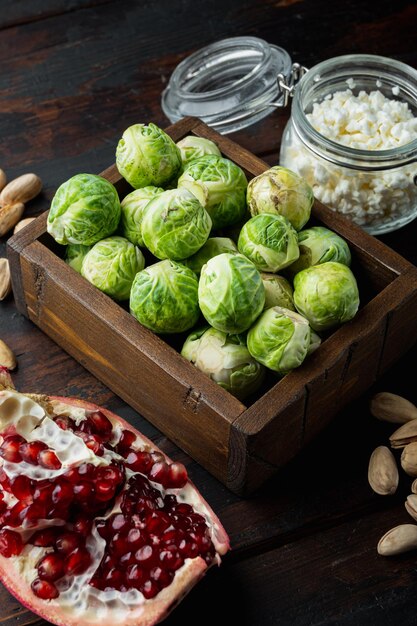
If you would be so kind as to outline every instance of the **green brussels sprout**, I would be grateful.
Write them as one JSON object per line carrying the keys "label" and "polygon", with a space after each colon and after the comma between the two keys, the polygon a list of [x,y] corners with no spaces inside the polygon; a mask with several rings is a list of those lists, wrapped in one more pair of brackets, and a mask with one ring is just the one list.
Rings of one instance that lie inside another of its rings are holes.
{"label": "green brussels sprout", "polygon": [[75,244],[92,245],[101,239],[110,235],[117,229],[120,218],[121,210],[119,198],[115,187],[108,181],[100,176],[89,174],[77,174],[62,184],[56,192],[52,201],[47,222],[47,230],[56,241],[61,244]]}
{"label": "green brussels sprout", "polygon": [[207,155],[190,162],[178,180],[178,187],[185,187],[197,195],[200,188],[201,197],[199,197],[212,219],[214,230],[231,225],[241,220],[246,212],[246,198],[247,180],[243,170],[230,160],[214,155]]}
{"label": "green brussels sprout", "polygon": [[282,374],[284,374],[302,364],[307,354],[310,344],[310,327],[307,320],[297,313],[281,307],[273,307],[265,310],[249,331],[247,337],[247,344],[250,354],[258,361],[270,369]]}
{"label": "green brussels sprout", "polygon": [[210,327],[194,330],[187,338],[182,349],[181,354],[214,381],[239,399],[243,399],[258,389],[263,381],[265,370],[250,354],[247,348],[245,340],[242,335],[231,335]]}
{"label": "green brussels sprout", "polygon": [[286,218],[280,215],[266,214],[261,214],[253,217],[243,225],[238,241],[238,248],[240,252],[249,258],[259,271],[276,272],[292,264],[299,256],[297,233]]}
{"label": "green brussels sprout", "polygon": [[116,300],[125,300],[129,299],[131,287],[136,274],[144,268],[145,260],[141,251],[124,237],[114,236],[102,240],[94,245],[86,255],[82,264],[81,275],[102,291]]}
{"label": "green brussels sprout", "polygon": [[141,226],[143,240],[146,246],[157,258],[162,259],[182,260],[196,253],[208,239],[211,228],[211,220],[209,215],[196,197],[187,188],[165,191],[149,202],[144,213]]}
{"label": "green brussels sprout", "polygon": [[308,267],[331,261],[338,262],[350,266],[351,260],[351,256],[349,248],[345,240],[332,231],[324,227],[317,226],[298,232],[298,241],[300,252],[299,258],[290,266],[289,271],[293,275]]}
{"label": "green brussels sprout", "polygon": [[208,239],[199,251],[190,257],[184,260],[183,263],[197,274],[200,274],[202,266],[211,258],[222,253],[229,252],[232,254],[238,252],[237,246],[235,244],[230,238],[222,237],[213,237]]}
{"label": "green brussels sprout", "polygon": [[69,244],[66,249],[65,262],[76,271],[81,274],[81,269],[82,263],[86,254],[92,247],[80,244]]}
{"label": "green brussels sprout", "polygon": [[321,339],[319,335],[312,330],[311,329],[311,333],[310,344],[307,353],[307,357],[311,354],[316,351],[321,344]]}
{"label": "green brussels sprout", "polygon": [[132,286],[130,298],[130,310],[133,316],[144,326],[157,333],[178,333],[188,330],[196,324],[200,314],[198,303],[198,281],[196,276],[192,271],[181,264],[168,260],[164,260],[148,267],[137,274]]}
{"label": "green brussels sprout", "polygon": [[141,227],[144,211],[150,200],[161,194],[164,190],[158,187],[149,186],[140,189],[136,189],[125,197],[121,203],[121,221],[120,226],[123,236],[136,245],[143,247],[144,244],[141,232]]}
{"label": "green brussels sprout", "polygon": [[295,311],[293,296],[293,290],[289,282],[282,276],[274,274],[262,273],[261,271],[261,276],[265,290],[265,308],[269,308],[273,306],[278,306]]}
{"label": "green brussels sprout", "polygon": [[313,191],[306,181],[297,174],[286,168],[278,166],[274,166],[249,182],[247,193],[247,200],[251,214],[255,215],[263,213],[270,213],[283,215],[289,220],[294,228],[298,231],[302,229],[309,219],[314,199]]}
{"label": "green brussels sprout", "polygon": [[205,318],[212,327],[227,333],[241,333],[248,329],[263,310],[265,299],[265,291],[261,277],[254,264],[241,254],[222,253],[210,259],[201,271],[198,291],[200,308]]}
{"label": "green brussels sprout", "polygon": [[294,281],[294,301],[297,310],[307,318],[312,328],[317,331],[326,330],[352,319],[355,315],[359,306],[359,296],[357,284],[354,275],[347,266],[337,262],[328,262],[307,268],[296,274]]}
{"label": "green brussels sprout", "polygon": [[164,131],[151,122],[149,125],[139,124],[132,125],[125,130],[122,137],[118,143],[116,153],[116,165],[119,172],[135,189],[148,186],[164,187],[179,173],[182,164],[180,151],[174,142]]}
{"label": "green brussels sprout", "polygon": [[176,145],[180,150],[182,162],[184,167],[190,162],[195,159],[207,155],[212,155],[221,156],[221,152],[215,143],[211,140],[191,135],[179,141]]}

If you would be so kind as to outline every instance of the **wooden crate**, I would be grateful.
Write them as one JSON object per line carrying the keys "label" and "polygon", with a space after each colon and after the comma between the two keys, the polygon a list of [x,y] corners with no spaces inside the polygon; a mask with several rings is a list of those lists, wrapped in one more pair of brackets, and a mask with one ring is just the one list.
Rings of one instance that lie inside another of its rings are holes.
{"label": "wooden crate", "polygon": [[[354,319],[331,334],[303,365],[268,387],[248,405],[243,404],[196,369],[162,338],[143,327],[121,306],[99,291],[68,266],[57,253],[58,247],[46,231],[46,213],[9,240],[8,249],[15,298],[18,309],[91,372],[233,491],[240,494],[249,494],[301,450],[335,415],[342,407],[365,391],[417,338],[417,269],[386,246],[317,201],[313,209],[313,220],[332,229],[348,241],[353,255],[353,269],[359,283],[361,308]],[[238,163],[251,178],[268,168],[267,164],[229,139],[218,134],[198,120],[189,117],[166,129],[175,142],[189,134],[212,139],[218,144],[223,154]],[[113,165],[101,174],[115,185],[122,198],[130,189]]]}

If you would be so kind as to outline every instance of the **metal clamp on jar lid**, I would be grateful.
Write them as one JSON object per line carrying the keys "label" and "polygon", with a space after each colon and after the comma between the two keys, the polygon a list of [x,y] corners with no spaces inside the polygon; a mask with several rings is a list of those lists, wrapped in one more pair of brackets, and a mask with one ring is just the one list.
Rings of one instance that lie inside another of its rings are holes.
{"label": "metal clamp on jar lid", "polygon": [[162,109],[172,123],[186,116],[194,116],[199,118],[222,134],[233,132],[251,125],[269,115],[272,109],[286,105],[294,83],[306,70],[298,64],[293,65],[289,54],[283,49],[255,37],[235,37],[218,41],[199,50],[184,60],[176,67],[162,96]]}

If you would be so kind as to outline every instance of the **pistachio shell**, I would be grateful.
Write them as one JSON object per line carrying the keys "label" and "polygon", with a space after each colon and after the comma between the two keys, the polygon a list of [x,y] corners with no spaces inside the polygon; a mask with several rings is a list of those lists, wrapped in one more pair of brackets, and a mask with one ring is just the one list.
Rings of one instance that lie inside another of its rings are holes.
{"label": "pistachio shell", "polygon": [[406,399],[398,395],[387,392],[382,392],[375,395],[372,399],[370,405],[370,410],[373,416],[378,419],[394,423],[404,423],[417,418],[417,407]]}
{"label": "pistachio shell", "polygon": [[401,458],[401,465],[405,472],[409,475],[413,477],[417,477],[417,442],[412,442],[405,446],[402,453]]}
{"label": "pistachio shell", "polygon": [[377,551],[381,555],[387,556],[394,555],[409,551],[417,548],[417,525],[411,524],[403,524],[393,528],[386,533],[380,540],[377,547]]}
{"label": "pistachio shell", "polygon": [[407,497],[407,499],[405,503],[405,507],[408,513],[416,520],[417,520],[417,495],[413,494],[412,494]]}
{"label": "pistachio shell", "polygon": [[390,495],[394,494],[398,486],[399,476],[395,459],[391,451],[385,446],[380,446],[374,450],[370,458],[368,470],[368,480],[371,487],[375,492],[381,495]]}
{"label": "pistachio shell", "polygon": [[396,449],[401,448],[417,440],[417,420],[411,420],[398,428],[390,437],[390,441],[391,447]]}
{"label": "pistachio shell", "polygon": [[0,258],[0,301],[4,300],[8,296],[11,291],[12,287],[11,282],[10,268],[8,260],[5,258]]}

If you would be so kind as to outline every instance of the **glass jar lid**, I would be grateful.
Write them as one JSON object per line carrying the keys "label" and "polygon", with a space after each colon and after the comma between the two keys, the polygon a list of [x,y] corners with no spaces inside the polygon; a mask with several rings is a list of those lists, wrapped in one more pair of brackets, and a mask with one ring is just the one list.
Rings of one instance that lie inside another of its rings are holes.
{"label": "glass jar lid", "polygon": [[273,108],[283,103],[284,97],[279,87],[278,75],[282,76],[289,81],[292,71],[292,63],[289,54],[283,49],[256,37],[247,36],[224,39],[211,44],[197,51],[185,59],[176,67],[162,96],[162,109],[172,123],[186,116],[194,116],[199,118],[222,134],[233,132],[251,125],[270,114]]}

